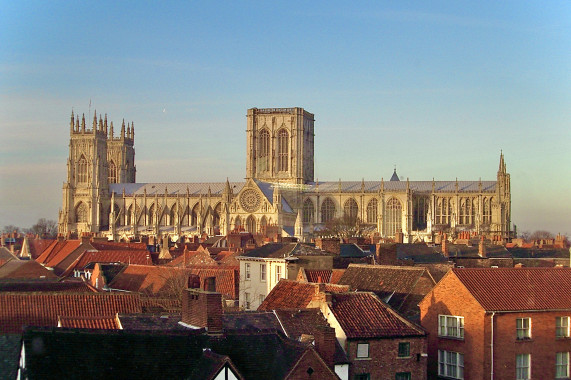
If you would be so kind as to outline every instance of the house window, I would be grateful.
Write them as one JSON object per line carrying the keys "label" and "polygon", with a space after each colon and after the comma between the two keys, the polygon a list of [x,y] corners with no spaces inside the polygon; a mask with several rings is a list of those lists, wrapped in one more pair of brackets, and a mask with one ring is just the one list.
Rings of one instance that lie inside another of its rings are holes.
{"label": "house window", "polygon": [[438,350],[438,358],[439,362],[438,373],[439,376],[444,376],[449,377],[455,379],[464,379],[464,365],[463,354],[455,352],[450,351]]}
{"label": "house window", "polygon": [[250,263],[245,263],[245,279],[250,281],[251,277]]}
{"label": "house window", "polygon": [[360,374],[356,374],[354,378],[356,380],[370,380],[370,374],[368,373],[362,373]]}
{"label": "house window", "polygon": [[555,378],[569,378],[569,352],[560,352],[556,353],[556,371]]}
{"label": "house window", "polygon": [[517,355],[516,356],[516,380],[523,380],[530,379],[530,363],[531,357],[530,359],[531,354],[519,354]]}
{"label": "house window", "polygon": [[357,346],[357,352],[356,357],[359,358],[369,358],[369,343],[358,343]]}
{"label": "house window", "polygon": [[530,318],[517,318],[516,321],[516,328],[517,338],[518,340],[529,339],[531,338],[531,322]]}
{"label": "house window", "polygon": [[439,315],[439,336],[456,338],[460,339],[464,339],[464,317],[458,316]]}
{"label": "house window", "polygon": [[250,293],[246,292],[245,292],[244,296],[245,302],[245,307],[246,309],[250,309]]}
{"label": "house window", "polygon": [[563,337],[569,337],[570,335],[570,322],[569,324],[570,317],[566,316],[564,317],[556,317],[556,337],[560,338]]}
{"label": "house window", "polygon": [[276,283],[278,283],[282,277],[282,267],[278,265],[278,266],[275,267],[275,273]]}
{"label": "house window", "polygon": [[408,342],[400,342],[398,345],[398,357],[410,357],[410,343]]}
{"label": "house window", "polygon": [[397,372],[395,376],[395,380],[411,380],[411,373],[409,372]]}
{"label": "house window", "polygon": [[260,264],[260,281],[266,282],[266,265],[264,264]]}

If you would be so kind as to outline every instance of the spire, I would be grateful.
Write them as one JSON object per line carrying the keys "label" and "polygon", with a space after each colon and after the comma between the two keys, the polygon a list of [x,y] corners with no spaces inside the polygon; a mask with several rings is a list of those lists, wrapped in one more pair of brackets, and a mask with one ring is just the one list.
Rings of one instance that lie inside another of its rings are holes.
{"label": "spire", "polygon": [[121,138],[124,139],[125,139],[125,122],[123,118],[123,120],[121,130]]}
{"label": "spire", "polygon": [[82,120],[81,129],[82,133],[85,133],[85,126],[86,128],[85,120],[85,116],[86,115],[82,114]]}
{"label": "spire", "polygon": [[72,109],[70,125],[70,132],[72,135],[74,131],[74,127],[75,121],[73,109]]}
{"label": "spire", "polygon": [[80,131],[79,117],[80,116],[76,115],[75,126],[75,131],[78,132]]}
{"label": "spire", "polygon": [[135,134],[134,129],[134,122],[131,122],[131,137],[130,137],[133,141],[134,139]]}
{"label": "spire", "polygon": [[92,126],[94,134],[97,128],[97,119],[96,110],[94,112],[93,121],[93,125]]}
{"label": "spire", "polygon": [[390,181],[400,181],[396,171],[396,164],[394,170],[392,177],[391,175]]}
{"label": "spire", "polygon": [[108,127],[107,114],[105,114],[104,121],[104,131],[107,136],[108,133]]}
{"label": "spire", "polygon": [[110,132],[109,136],[112,140],[114,136],[114,129],[113,122],[111,122],[110,125]]}
{"label": "spire", "polygon": [[501,149],[500,160],[498,172],[498,174],[505,174],[506,172],[506,167],[505,165],[503,152]]}

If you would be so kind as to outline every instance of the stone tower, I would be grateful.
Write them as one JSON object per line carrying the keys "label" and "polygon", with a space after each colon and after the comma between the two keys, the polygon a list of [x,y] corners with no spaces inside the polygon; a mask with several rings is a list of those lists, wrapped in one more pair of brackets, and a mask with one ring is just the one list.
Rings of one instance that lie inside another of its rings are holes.
{"label": "stone tower", "polygon": [[492,228],[494,232],[503,239],[509,239],[511,234],[511,194],[510,175],[507,171],[506,164],[505,164],[503,152],[501,152],[499,166],[497,174],[496,196],[492,205],[492,212],[495,214],[493,219],[495,222]]}
{"label": "stone tower", "polygon": [[258,179],[264,181],[297,184],[313,182],[314,178],[314,115],[301,108],[295,108],[275,108],[261,109],[253,108],[248,110],[247,117],[247,179]]}
{"label": "stone tower", "polygon": [[64,235],[74,232],[80,234],[84,232],[98,232],[109,228],[109,214],[111,209],[110,200],[109,184],[123,182],[134,183],[136,170],[134,163],[134,125],[122,125],[120,136],[114,138],[113,123],[108,126],[107,115],[103,120],[100,114],[99,121],[95,112],[91,128],[87,129],[84,114],[81,119],[72,112],[70,124],[70,132],[69,155],[67,165],[67,180],[63,186],[63,205],[60,211],[58,232]]}

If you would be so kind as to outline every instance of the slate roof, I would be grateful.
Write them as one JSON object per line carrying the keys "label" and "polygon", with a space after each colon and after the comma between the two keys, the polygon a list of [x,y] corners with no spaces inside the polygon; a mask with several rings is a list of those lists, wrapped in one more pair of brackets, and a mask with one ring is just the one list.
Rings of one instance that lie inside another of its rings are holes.
{"label": "slate roof", "polygon": [[82,270],[92,263],[118,263],[129,264],[148,265],[153,263],[149,252],[145,250],[106,250],[100,251],[86,250],[72,263],[67,267],[63,273],[63,275],[67,275],[73,272],[73,270]]}
{"label": "slate roof", "polygon": [[11,260],[0,267],[0,280],[9,279],[57,279],[58,277],[54,273],[35,261],[31,260]]}
{"label": "slate roof", "polygon": [[332,294],[332,299],[330,308],[336,319],[349,339],[384,338],[388,338],[418,336],[421,337],[427,335],[422,328],[408,321],[384,303],[373,292],[349,292],[345,293]]}
{"label": "slate roof", "polygon": [[294,369],[300,358],[308,352],[314,351],[310,345],[293,341],[278,333],[234,334],[227,334],[220,336],[207,336],[202,331],[161,334],[156,333],[124,331],[80,331],[73,329],[30,329],[24,333],[27,373],[30,379],[95,378],[127,378],[150,379],[166,378],[183,379],[193,376],[193,371],[201,366],[200,361],[206,348],[220,356],[228,356],[236,368],[246,379],[283,379]]}
{"label": "slate roof", "polygon": [[21,332],[23,326],[57,326],[59,316],[74,316],[78,317],[93,316],[107,316],[119,313],[126,313],[141,312],[140,296],[136,294],[114,293],[78,293],[44,292],[25,293],[11,292],[0,292],[0,333],[16,333]]}
{"label": "slate roof", "polygon": [[5,335],[0,335],[0,379],[12,380],[16,379],[21,349],[21,340],[22,338],[20,334],[7,334]]}
{"label": "slate roof", "polygon": [[237,257],[239,260],[240,257],[251,258],[275,258],[273,259],[303,256],[335,256],[335,255],[321,250],[309,245],[298,243],[269,243],[260,247],[248,251]]}
{"label": "slate roof", "polygon": [[275,315],[272,311],[257,311],[253,312],[225,312],[222,316],[222,322],[224,331],[229,332],[243,332],[247,331],[251,332],[274,331],[279,331],[283,329]]}
{"label": "slate roof", "polygon": [[350,287],[331,284],[319,284],[293,281],[293,280],[282,279],[274,287],[259,306],[257,311],[264,311],[284,309],[300,309],[307,308],[313,299],[321,293],[328,292],[346,292]]}
{"label": "slate roof", "polygon": [[141,313],[143,314],[119,314],[118,317],[124,330],[145,331],[165,331],[187,330],[187,328],[178,323],[181,321],[181,313],[157,314]]}
{"label": "slate roof", "polygon": [[[351,192],[360,193],[362,189],[366,192],[379,192],[381,188],[381,181],[338,181],[322,182],[305,184],[302,191],[307,192],[338,192],[340,188],[342,192]],[[408,181],[409,186],[411,191],[418,192],[431,193],[433,181]],[[391,192],[406,192],[407,186],[407,181],[384,181],[384,190]],[[435,188],[435,192],[456,192],[456,181],[434,181]],[[469,192],[479,192],[479,181],[458,181],[458,190],[460,193]],[[481,181],[483,192],[495,192],[497,181]]]}
{"label": "slate roof", "polygon": [[350,244],[341,244],[340,247],[340,252],[339,256],[341,257],[348,258],[357,258],[370,256],[373,254],[369,251],[365,251],[358,246],[358,245],[352,243]]}
{"label": "slate roof", "polygon": [[[422,267],[374,265],[350,264],[339,281],[339,285],[348,285],[355,290],[371,291],[375,293],[382,299],[389,299],[387,303],[398,310],[405,300],[413,291],[415,287],[422,277],[428,277],[434,286],[435,283],[427,269]],[[419,301],[425,295],[423,294]]]}
{"label": "slate roof", "polygon": [[462,283],[482,307],[487,311],[549,310],[571,310],[571,268],[468,268],[462,269],[456,268],[447,274],[453,273]]}

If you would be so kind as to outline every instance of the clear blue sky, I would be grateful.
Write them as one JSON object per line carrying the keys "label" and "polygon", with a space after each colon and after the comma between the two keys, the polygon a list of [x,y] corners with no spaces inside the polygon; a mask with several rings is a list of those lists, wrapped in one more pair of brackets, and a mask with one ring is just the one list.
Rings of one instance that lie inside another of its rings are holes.
{"label": "clear blue sky", "polygon": [[325,2],[107,1],[80,2],[0,0],[0,228],[9,223],[29,228],[40,216],[57,220],[66,172],[71,109],[80,114],[90,112],[106,113],[116,126],[124,119],[135,122],[137,182],[183,182],[241,180],[245,175],[245,115],[248,108],[301,106],[316,115],[316,176],[321,180],[377,180],[390,178],[395,163],[400,176],[416,180],[495,180],[501,149],[512,179],[512,219],[519,231],[540,229],[571,234],[571,5],[570,1],[386,2]]}

